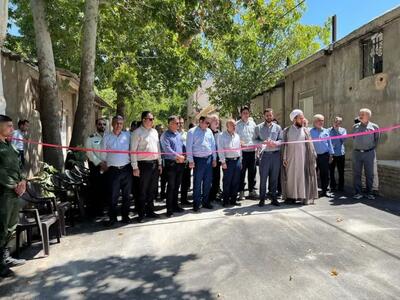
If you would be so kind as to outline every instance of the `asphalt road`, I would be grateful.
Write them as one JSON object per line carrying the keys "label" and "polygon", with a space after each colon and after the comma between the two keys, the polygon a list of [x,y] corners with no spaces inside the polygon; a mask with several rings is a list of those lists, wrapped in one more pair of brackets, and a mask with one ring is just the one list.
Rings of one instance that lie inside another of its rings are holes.
{"label": "asphalt road", "polygon": [[165,218],[140,224],[133,224],[107,229],[98,224],[82,224],[76,227],[58,244],[51,245],[50,257],[42,258],[40,251],[33,257],[35,248],[23,252],[24,256],[30,259],[26,265],[14,269],[17,277],[0,281],[0,297],[15,299],[243,299],[400,299],[400,202],[380,199],[373,201],[356,202],[345,197],[333,199],[321,199],[311,206],[288,206],[259,208],[256,201],[246,200],[239,208],[217,208],[211,211],[204,210],[197,214],[187,212],[170,219]]}

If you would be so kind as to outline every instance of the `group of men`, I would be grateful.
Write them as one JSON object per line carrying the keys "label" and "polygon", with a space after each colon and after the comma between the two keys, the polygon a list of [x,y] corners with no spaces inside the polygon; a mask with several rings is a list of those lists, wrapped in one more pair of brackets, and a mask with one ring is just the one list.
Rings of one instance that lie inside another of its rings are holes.
{"label": "group of men", "polygon": [[[103,201],[109,205],[109,226],[117,222],[117,206],[119,195],[122,194],[122,222],[129,223],[130,194],[135,195],[135,208],[140,223],[146,218],[159,218],[154,209],[154,202],[158,193],[159,176],[163,174],[166,185],[166,200],[167,216],[171,217],[174,213],[183,211],[182,206],[188,204],[187,196],[188,184],[182,184],[190,179],[193,169],[193,210],[197,213],[201,208],[212,209],[214,201],[221,200],[223,206],[240,205],[239,201],[245,199],[246,178],[249,199],[259,199],[259,206],[264,206],[269,196],[272,205],[280,206],[278,199],[280,192],[285,203],[309,203],[320,197],[329,196],[335,191],[344,191],[345,142],[347,131],[342,126],[342,117],[336,117],[331,127],[325,128],[325,117],[320,114],[315,115],[312,126],[308,127],[308,121],[301,110],[296,109],[290,114],[291,126],[282,129],[275,118],[273,110],[269,108],[264,111],[264,122],[256,125],[252,118],[248,107],[242,107],[240,113],[240,120],[229,119],[226,123],[226,130],[220,131],[220,119],[215,115],[200,117],[198,124],[186,132],[184,128],[184,120],[178,116],[168,117],[168,130],[159,133],[154,127],[154,115],[148,111],[142,113],[141,123],[130,132],[124,130],[124,120],[120,115],[112,118],[112,131],[105,134],[106,123],[104,119],[97,120],[97,132],[88,138],[87,147],[107,150],[108,152],[88,152],[93,181],[97,191],[94,195],[92,205],[103,210],[98,201],[105,195],[109,197]],[[376,164],[376,149],[379,138],[379,132],[354,137],[353,154],[354,199],[362,199],[362,171],[364,168],[366,180],[366,198],[373,199],[374,164]],[[358,122],[353,126],[352,133],[374,131],[379,127],[370,121],[371,113],[370,109],[360,109]],[[256,192],[256,178],[257,163],[260,177],[259,196]],[[223,174],[221,194],[220,179],[221,169]],[[338,170],[338,184],[335,178],[335,169]]]}
{"label": "group of men", "polygon": [[[89,207],[100,215],[103,211],[104,205],[108,203],[109,226],[117,221],[118,198],[122,195],[122,222],[130,224],[130,194],[135,195],[135,209],[138,215],[138,222],[143,222],[144,218],[159,218],[153,208],[158,189],[159,176],[164,172],[167,184],[167,216],[171,217],[174,213],[183,211],[182,205],[188,204],[187,193],[193,169],[193,210],[198,212],[202,208],[212,209],[220,189],[220,169],[223,173],[222,200],[223,206],[239,205],[244,196],[246,172],[249,198],[259,198],[259,206],[264,206],[269,194],[272,205],[279,206],[278,194],[281,190],[284,202],[308,204],[321,196],[329,196],[328,191],[344,190],[345,147],[346,131],[341,125],[343,119],[336,117],[332,127],[324,128],[325,117],[319,114],[314,116],[313,126],[309,129],[303,111],[296,109],[290,113],[291,125],[283,130],[276,122],[272,108],[264,111],[264,121],[257,126],[250,117],[249,107],[242,107],[239,122],[229,118],[226,123],[226,130],[220,132],[219,118],[214,115],[200,118],[198,125],[185,132],[183,118],[176,116],[168,117],[168,129],[160,135],[154,127],[154,115],[148,111],[143,112],[139,124],[130,132],[124,130],[124,118],[116,115],[112,120],[112,131],[106,132],[107,123],[105,119],[96,120],[97,132],[88,137],[86,147],[95,150],[87,153],[90,168],[93,191]],[[12,119],[0,114],[0,276],[9,276],[10,266],[25,263],[10,257],[7,245],[18,221],[19,197],[26,191],[26,183],[21,170],[21,159],[23,148],[12,144],[21,140],[28,125],[26,121],[18,123],[21,133],[14,134],[17,140],[10,141],[14,133]],[[362,172],[365,171],[366,193],[367,199],[375,199],[372,192],[376,173],[376,149],[379,139],[379,127],[370,121],[371,111],[365,108],[360,110],[356,124],[351,131],[358,134],[353,139],[353,171],[354,199],[362,199]],[[255,178],[257,161],[259,161],[260,185],[260,196],[255,193]],[[338,186],[335,179],[335,168],[339,173]],[[318,172],[320,177],[320,193],[318,193]]]}

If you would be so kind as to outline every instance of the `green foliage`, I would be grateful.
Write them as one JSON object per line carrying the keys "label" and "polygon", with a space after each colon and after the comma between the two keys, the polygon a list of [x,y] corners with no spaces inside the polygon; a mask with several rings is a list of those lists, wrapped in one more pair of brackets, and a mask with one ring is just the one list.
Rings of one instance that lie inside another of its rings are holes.
{"label": "green foliage", "polygon": [[36,174],[34,178],[34,182],[36,182],[42,187],[41,192],[42,196],[47,197],[54,197],[54,193],[50,191],[54,190],[54,185],[51,179],[53,175],[58,173],[58,170],[52,166],[44,162],[40,162],[42,163],[42,167],[41,171],[37,174]]}
{"label": "green foliage", "polygon": [[236,111],[238,107],[248,103],[252,97],[274,85],[277,80],[282,77],[287,58],[292,62],[296,62],[313,53],[320,48],[322,44],[326,44],[329,33],[328,25],[323,27],[299,24],[300,19],[305,9],[304,5],[299,5],[295,0],[273,0],[269,1],[236,1],[237,9],[236,21],[231,32],[218,37],[212,40],[212,58],[213,64],[210,69],[210,73],[214,81],[214,85],[210,91],[211,100],[216,106],[221,108],[222,114],[229,114]]}
{"label": "green foliage", "polygon": [[[299,24],[306,5],[298,0],[209,0],[205,1],[189,0],[110,0],[102,2],[99,17],[96,60],[96,86],[100,96],[115,107],[117,99],[126,103],[126,117],[132,120],[138,118],[142,110],[152,110],[161,122],[170,114],[186,113],[186,100],[205,77],[213,77],[214,85],[210,91],[211,101],[220,108],[222,113],[230,113],[249,101],[254,95],[269,88],[281,77],[288,57],[293,64],[316,51],[329,40],[329,22],[323,27]],[[80,47],[84,0],[47,0],[47,11],[54,51],[56,66],[80,73]],[[36,56],[33,26],[28,0],[11,0],[12,7],[10,16],[20,29],[22,37],[8,37],[7,46],[31,58]]]}

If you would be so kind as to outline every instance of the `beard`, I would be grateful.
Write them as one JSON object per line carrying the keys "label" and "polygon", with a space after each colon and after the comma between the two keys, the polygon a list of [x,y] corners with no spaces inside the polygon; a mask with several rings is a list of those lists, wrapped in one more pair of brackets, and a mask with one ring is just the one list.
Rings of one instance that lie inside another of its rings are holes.
{"label": "beard", "polygon": [[303,122],[302,121],[298,121],[296,120],[294,125],[300,128],[303,127]]}

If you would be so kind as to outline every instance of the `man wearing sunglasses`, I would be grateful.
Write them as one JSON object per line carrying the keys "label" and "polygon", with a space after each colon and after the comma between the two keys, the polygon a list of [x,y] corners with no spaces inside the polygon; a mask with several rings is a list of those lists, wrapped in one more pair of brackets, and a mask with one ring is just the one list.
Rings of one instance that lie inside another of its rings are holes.
{"label": "man wearing sunglasses", "polygon": [[[106,196],[106,190],[103,188],[106,186],[105,177],[102,170],[106,167],[103,161],[103,153],[94,151],[87,151],[86,154],[88,159],[90,172],[90,185],[91,189],[90,194],[91,196],[88,204],[89,212],[93,217],[98,216],[102,216],[104,211],[104,207],[106,203],[105,194]],[[90,135],[86,140],[85,147],[89,149],[101,149],[101,144],[107,125],[105,118],[100,118],[96,120],[96,132]]]}
{"label": "man wearing sunglasses", "polygon": [[187,156],[189,163],[189,167],[194,170],[193,209],[195,212],[199,211],[201,203],[203,208],[212,209],[213,207],[210,203],[209,198],[210,190],[211,190],[213,167],[216,167],[217,163],[216,150],[216,145],[213,133],[209,128],[209,118],[202,116],[199,120],[199,125],[189,130],[187,137],[187,143],[186,147],[187,151]]}
{"label": "man wearing sunglasses", "polygon": [[131,151],[136,153],[131,153],[131,162],[134,176],[139,177],[141,191],[140,189],[139,199],[136,204],[136,210],[138,213],[138,222],[143,222],[144,217],[152,218],[156,218],[160,217],[154,212],[154,202],[157,192],[159,175],[162,173],[162,166],[161,161],[159,136],[157,131],[153,128],[154,122],[153,114],[149,111],[144,111],[141,116],[142,120],[142,125],[132,133],[131,144]]}

